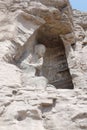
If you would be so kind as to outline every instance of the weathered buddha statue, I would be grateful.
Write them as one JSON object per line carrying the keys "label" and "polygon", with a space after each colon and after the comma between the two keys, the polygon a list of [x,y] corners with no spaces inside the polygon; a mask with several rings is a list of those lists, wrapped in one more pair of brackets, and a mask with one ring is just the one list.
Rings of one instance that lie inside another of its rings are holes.
{"label": "weathered buddha statue", "polygon": [[34,46],[33,51],[33,52],[28,55],[26,59],[25,57],[25,60],[23,60],[20,66],[24,71],[24,72],[28,73],[28,71],[30,76],[31,74],[30,72],[34,73],[32,75],[35,76],[33,75],[39,76],[43,74],[41,74],[41,70],[43,63],[43,58],[46,51],[46,47],[42,44],[38,44]]}

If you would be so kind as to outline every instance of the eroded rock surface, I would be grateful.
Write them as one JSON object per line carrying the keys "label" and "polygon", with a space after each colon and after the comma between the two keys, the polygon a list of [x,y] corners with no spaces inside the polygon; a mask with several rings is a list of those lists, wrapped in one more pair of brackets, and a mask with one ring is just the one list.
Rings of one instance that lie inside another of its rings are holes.
{"label": "eroded rock surface", "polygon": [[86,54],[87,50],[87,23],[86,21],[87,17],[87,13],[82,13],[76,10],[72,10],[72,9],[68,0],[4,0],[0,0],[0,130],[57,130],[87,130],[87,67],[87,58]]}

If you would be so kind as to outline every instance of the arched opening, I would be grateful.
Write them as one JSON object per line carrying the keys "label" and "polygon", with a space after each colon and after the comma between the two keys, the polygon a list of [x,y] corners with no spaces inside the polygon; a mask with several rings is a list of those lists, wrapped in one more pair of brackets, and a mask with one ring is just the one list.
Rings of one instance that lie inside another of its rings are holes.
{"label": "arched opening", "polygon": [[58,88],[67,89],[73,89],[74,87],[72,82],[72,78],[70,74],[67,61],[66,57],[64,44],[61,38],[59,37],[61,36],[52,36],[42,35],[40,38],[40,34],[38,38],[37,36],[37,43],[40,44],[41,44],[45,45],[46,49],[46,52],[44,56],[44,62],[42,68],[42,75],[46,77],[48,79],[49,83],[53,85],[58,89]]}

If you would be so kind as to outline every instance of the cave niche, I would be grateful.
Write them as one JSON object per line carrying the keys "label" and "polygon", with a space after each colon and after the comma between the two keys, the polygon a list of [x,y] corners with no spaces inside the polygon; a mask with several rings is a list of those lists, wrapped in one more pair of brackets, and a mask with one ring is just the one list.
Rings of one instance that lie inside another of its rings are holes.
{"label": "cave niche", "polygon": [[45,45],[46,49],[46,52],[44,56],[44,62],[42,68],[42,76],[44,76],[48,79],[49,83],[53,85],[58,89],[73,89],[74,87],[73,88],[72,78],[69,71],[67,60],[65,52],[65,49],[64,44],[61,38],[59,37],[61,36],[48,36],[45,34],[41,36],[39,34],[39,37],[37,39],[37,43],[40,44],[41,44]]}

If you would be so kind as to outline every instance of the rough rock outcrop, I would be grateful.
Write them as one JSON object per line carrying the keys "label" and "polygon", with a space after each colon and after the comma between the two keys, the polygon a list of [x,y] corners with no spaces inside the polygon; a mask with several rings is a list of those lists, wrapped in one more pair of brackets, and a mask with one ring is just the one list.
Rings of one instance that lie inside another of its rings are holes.
{"label": "rough rock outcrop", "polygon": [[0,0],[0,130],[57,130],[87,130],[87,73],[87,58],[86,54],[87,50],[87,23],[86,21],[87,17],[87,13],[82,13],[76,10],[72,10],[72,9],[68,0],[4,0]]}

